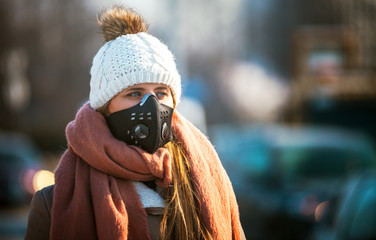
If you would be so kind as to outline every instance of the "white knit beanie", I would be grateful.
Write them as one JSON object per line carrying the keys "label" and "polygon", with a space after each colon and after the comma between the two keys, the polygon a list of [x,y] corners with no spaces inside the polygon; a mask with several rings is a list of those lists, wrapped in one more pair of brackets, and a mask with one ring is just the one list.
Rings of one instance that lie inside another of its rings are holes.
{"label": "white knit beanie", "polygon": [[[121,91],[131,86],[144,83],[157,83],[167,85],[172,90],[177,104],[180,102],[181,92],[181,79],[176,67],[173,54],[169,50],[161,41],[145,32],[141,32],[130,34],[128,30],[121,29],[120,34],[116,38],[105,43],[98,51],[93,60],[93,64],[91,68],[90,93],[90,104],[93,109],[97,109],[104,105]],[[104,14],[107,18],[106,21],[119,21],[129,28],[133,23],[124,18],[124,14],[134,14],[134,12],[117,7],[115,8],[116,14],[113,13],[114,8],[102,14],[102,20]],[[123,16],[119,20],[119,10]],[[101,27],[104,32],[108,30]],[[112,34],[114,29],[110,29]],[[115,24],[117,28],[119,24]]]}

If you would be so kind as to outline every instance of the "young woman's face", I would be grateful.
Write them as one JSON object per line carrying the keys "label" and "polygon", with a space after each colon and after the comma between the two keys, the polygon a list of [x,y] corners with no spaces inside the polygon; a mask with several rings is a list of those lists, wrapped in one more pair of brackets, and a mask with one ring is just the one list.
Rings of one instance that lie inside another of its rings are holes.
{"label": "young woman's face", "polygon": [[172,108],[174,107],[173,98],[169,87],[163,84],[151,83],[145,83],[143,84],[138,84],[127,88],[122,91],[113,98],[108,105],[108,109],[110,113],[116,112],[122,110],[127,109],[134,106],[140,102],[144,95],[148,93],[150,94],[154,93],[157,98],[158,98],[159,102],[164,104]]}

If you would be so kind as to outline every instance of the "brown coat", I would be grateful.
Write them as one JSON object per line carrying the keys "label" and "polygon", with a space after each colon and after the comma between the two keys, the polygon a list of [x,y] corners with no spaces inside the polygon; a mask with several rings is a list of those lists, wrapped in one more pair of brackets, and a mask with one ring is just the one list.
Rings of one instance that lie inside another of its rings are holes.
{"label": "brown coat", "polygon": [[35,194],[32,200],[30,207],[28,221],[27,232],[26,230],[25,240],[48,240],[49,238],[51,219],[52,197],[53,197],[54,187],[53,185],[45,188]]}
{"label": "brown coat", "polygon": [[[26,230],[25,240],[48,240],[50,236],[51,214],[52,202],[54,191],[54,185],[51,185],[37,192],[34,196],[31,203],[29,213],[27,231]],[[161,216],[148,214],[148,225],[150,234],[152,240],[160,239],[159,227],[161,220]]]}

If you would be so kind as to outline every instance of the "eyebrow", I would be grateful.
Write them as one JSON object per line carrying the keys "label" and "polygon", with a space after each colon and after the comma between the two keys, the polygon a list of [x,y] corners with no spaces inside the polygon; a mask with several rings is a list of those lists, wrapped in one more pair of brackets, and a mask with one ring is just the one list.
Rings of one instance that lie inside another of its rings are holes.
{"label": "eyebrow", "polygon": [[[130,88],[126,90],[126,92],[131,91],[140,91],[145,90],[144,88],[140,87],[130,87]],[[168,90],[168,87],[162,86],[158,87],[153,90]]]}
{"label": "eyebrow", "polygon": [[125,91],[131,91],[138,90],[136,91],[144,90],[144,88],[138,87],[131,87]]}
{"label": "eyebrow", "polygon": [[170,88],[163,86],[155,88],[155,90],[167,90]]}

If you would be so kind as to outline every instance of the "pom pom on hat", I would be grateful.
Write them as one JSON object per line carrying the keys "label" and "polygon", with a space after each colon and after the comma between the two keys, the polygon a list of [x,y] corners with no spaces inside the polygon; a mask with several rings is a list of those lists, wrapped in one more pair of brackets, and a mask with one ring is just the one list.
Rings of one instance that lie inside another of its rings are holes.
{"label": "pom pom on hat", "polygon": [[159,40],[146,32],[147,26],[139,14],[129,9],[119,6],[115,6],[110,9],[101,12],[97,19],[98,24],[102,31],[104,37],[107,42],[100,48],[94,58],[90,73],[91,74],[90,87],[90,104],[93,109],[97,109],[104,105],[120,92],[124,89],[137,84],[146,83],[155,83],[164,84],[170,87],[174,95],[177,105],[180,101],[181,91],[181,80],[175,64],[174,57],[167,47]]}
{"label": "pom pom on hat", "polygon": [[118,36],[130,34],[136,34],[140,32],[147,32],[148,26],[145,22],[141,16],[131,9],[128,9],[119,5],[115,5],[114,7],[108,10],[102,11],[97,17],[97,22],[99,27],[102,31],[102,34],[106,42],[107,41],[115,40]]}

